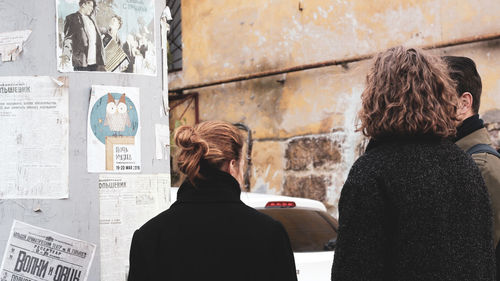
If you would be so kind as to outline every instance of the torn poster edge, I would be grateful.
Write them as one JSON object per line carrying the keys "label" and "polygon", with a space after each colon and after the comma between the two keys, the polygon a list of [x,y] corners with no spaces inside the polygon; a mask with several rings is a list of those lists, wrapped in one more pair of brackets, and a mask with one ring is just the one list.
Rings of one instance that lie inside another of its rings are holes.
{"label": "torn poster edge", "polygon": [[24,44],[32,32],[31,30],[20,30],[16,31],[4,32],[0,33],[0,54],[2,58],[2,62],[15,61],[20,54],[23,50]]}

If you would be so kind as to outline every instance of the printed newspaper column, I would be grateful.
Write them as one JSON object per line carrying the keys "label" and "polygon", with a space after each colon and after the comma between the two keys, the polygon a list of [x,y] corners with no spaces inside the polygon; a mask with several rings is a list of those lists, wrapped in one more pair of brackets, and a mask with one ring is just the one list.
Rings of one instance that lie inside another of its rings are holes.
{"label": "printed newspaper column", "polygon": [[87,135],[88,157],[87,162],[88,172],[93,172],[97,173],[106,172],[123,172],[128,173],[141,171],[140,117],[139,89],[134,87],[92,86],[89,111]]}
{"label": "printed newspaper column", "polygon": [[170,204],[170,178],[169,174],[150,175],[100,175],[99,180],[100,214],[100,238],[101,280],[112,281],[123,281],[127,280],[130,245],[134,231],[155,216],[168,208]]}
{"label": "printed newspaper column", "polygon": [[2,130],[0,137],[0,199],[28,198],[37,199],[53,199],[68,198],[68,85],[66,77],[60,77],[59,80],[47,76],[43,77],[0,77],[0,126]]}
{"label": "printed newspaper column", "polygon": [[83,281],[87,280],[89,271],[94,255],[96,246],[94,244],[63,235],[52,231],[37,227],[18,221],[14,221],[9,238],[0,269],[0,281],[31,281],[76,280]]}

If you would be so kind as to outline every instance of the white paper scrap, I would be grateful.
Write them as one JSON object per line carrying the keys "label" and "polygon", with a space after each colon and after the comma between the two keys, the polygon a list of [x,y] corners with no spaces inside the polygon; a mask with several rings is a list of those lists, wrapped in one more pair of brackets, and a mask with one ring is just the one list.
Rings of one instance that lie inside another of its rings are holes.
{"label": "white paper scrap", "polygon": [[0,33],[0,53],[2,58],[2,62],[11,61],[15,61],[20,53],[22,52],[24,43],[32,32],[31,30],[25,30],[21,31],[6,32]]}
{"label": "white paper scrap", "polygon": [[155,124],[156,149],[156,159],[166,159],[170,158],[168,153],[170,148],[170,137],[169,126],[164,124]]}

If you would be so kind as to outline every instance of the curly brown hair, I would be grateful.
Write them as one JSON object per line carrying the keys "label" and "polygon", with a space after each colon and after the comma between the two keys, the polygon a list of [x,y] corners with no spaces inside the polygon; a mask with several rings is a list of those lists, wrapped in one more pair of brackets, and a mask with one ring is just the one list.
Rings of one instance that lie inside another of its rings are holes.
{"label": "curly brown hair", "polygon": [[362,108],[358,115],[361,121],[359,129],[367,137],[377,138],[391,136],[402,136],[433,135],[445,138],[456,135],[457,116],[457,96],[454,83],[449,76],[446,64],[438,57],[425,52],[419,49],[399,46],[377,54],[366,79],[366,88],[362,94]]}

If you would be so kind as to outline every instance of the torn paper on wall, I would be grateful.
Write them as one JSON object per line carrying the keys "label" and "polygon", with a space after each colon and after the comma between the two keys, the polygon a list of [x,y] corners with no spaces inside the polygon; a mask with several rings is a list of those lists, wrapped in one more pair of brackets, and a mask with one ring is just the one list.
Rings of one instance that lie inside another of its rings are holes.
{"label": "torn paper on wall", "polygon": [[88,172],[100,173],[107,172],[136,173],[141,172],[141,137],[140,118],[139,89],[134,87],[92,86],[89,110],[87,132],[87,153],[88,157],[87,162]]}
{"label": "torn paper on wall", "polygon": [[155,128],[156,148],[156,159],[169,159],[169,154],[168,154],[170,147],[170,135],[169,126],[164,124],[155,124]]}
{"label": "torn paper on wall", "polygon": [[161,116],[165,116],[168,117],[168,110],[169,112],[168,103],[168,48],[169,44],[167,39],[170,29],[170,25],[167,23],[172,20],[170,8],[166,6],[163,11],[160,20],[161,45],[162,47],[162,85],[163,83],[162,92],[162,97],[163,105],[160,117]]}
{"label": "torn paper on wall", "polygon": [[2,130],[0,137],[0,153],[2,161],[0,161],[0,199],[24,198],[41,199],[53,199],[68,198],[68,86],[66,78],[62,77],[55,81],[63,84],[59,86],[52,78],[46,77],[0,77],[0,122]]}
{"label": "torn paper on wall", "polygon": [[14,221],[4,255],[0,271],[0,280],[25,280],[36,281],[69,280],[79,280],[83,281],[87,280],[89,271],[95,252],[96,247],[94,244],[80,240],[45,229],[34,226],[18,221]]}
{"label": "torn paper on wall", "polygon": [[22,52],[24,43],[27,39],[31,33],[31,30],[25,30],[21,31],[6,32],[0,33],[0,53],[2,58],[2,62],[11,61],[15,61],[20,53]]}
{"label": "torn paper on wall", "polygon": [[110,175],[100,175],[99,180],[100,215],[100,248],[101,270],[101,280],[112,281],[123,281],[127,280],[129,260],[129,254],[131,242],[134,231],[140,227],[150,219],[167,209],[170,205],[170,178],[169,174],[148,175],[121,175],[114,174]]}

